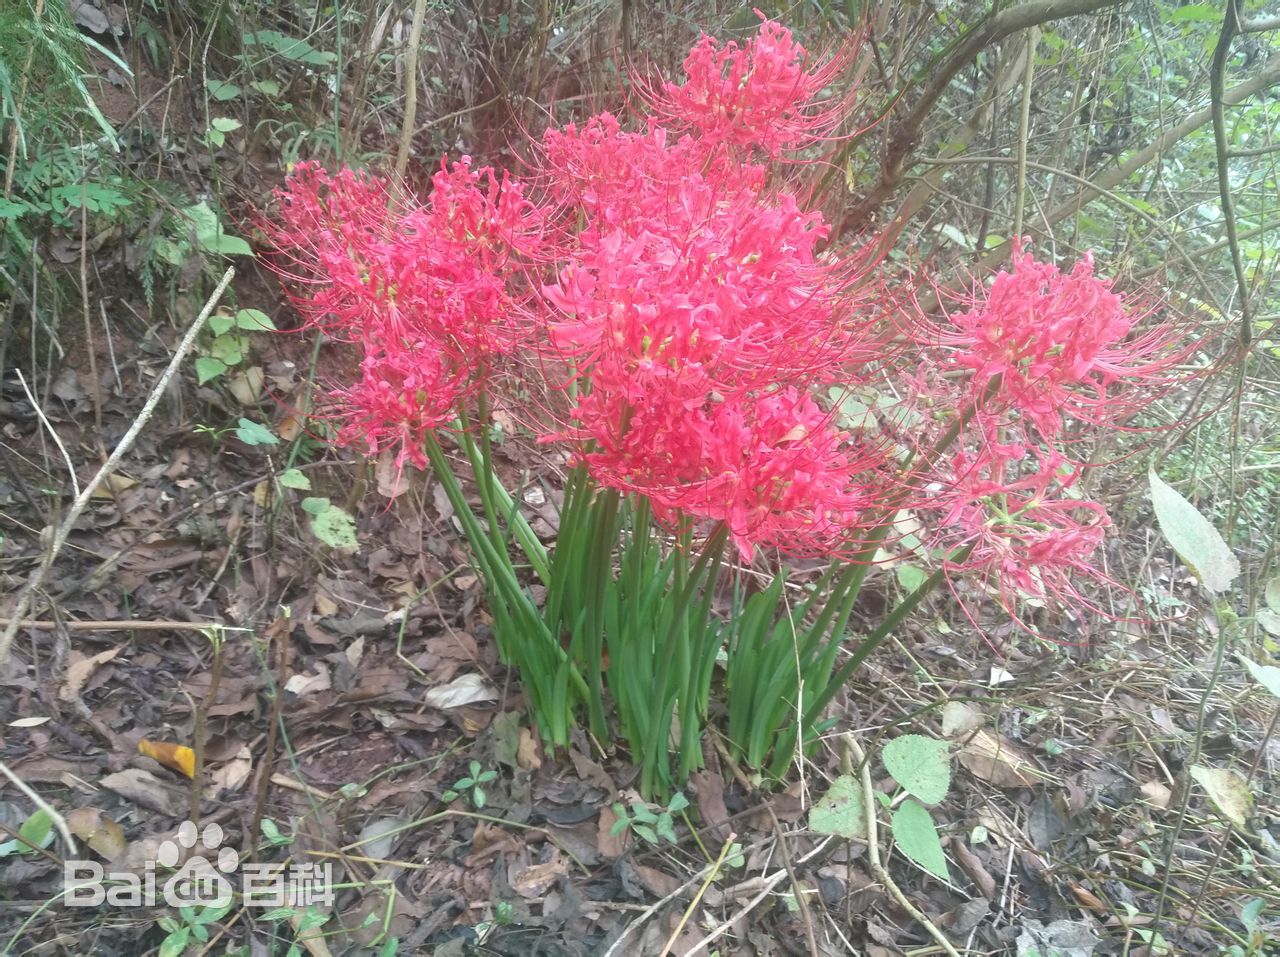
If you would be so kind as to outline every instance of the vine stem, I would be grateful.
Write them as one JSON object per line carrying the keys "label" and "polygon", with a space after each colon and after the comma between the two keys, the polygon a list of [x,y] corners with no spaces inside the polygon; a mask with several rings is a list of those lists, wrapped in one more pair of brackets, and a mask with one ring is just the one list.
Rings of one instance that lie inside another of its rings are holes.
{"label": "vine stem", "polygon": [[926,915],[915,906],[893,880],[881,861],[878,843],[878,822],[876,814],[876,801],[871,778],[869,763],[864,752],[852,734],[845,734],[844,739],[847,749],[843,759],[846,767],[842,768],[842,773],[851,773],[848,759],[851,755],[859,763],[863,805],[865,813],[868,861],[874,875],[885,887],[898,904],[925,928],[949,957],[960,957],[958,952],[945,935]]}
{"label": "vine stem", "polygon": [[396,178],[403,178],[406,169],[416,121],[417,93],[417,73],[418,55],[426,7],[426,0],[416,0],[414,9],[405,68],[405,107],[400,140],[394,167]]}
{"label": "vine stem", "polygon": [[161,397],[194,344],[198,335],[235,274],[234,267],[229,267],[175,351],[168,365],[157,381],[140,412],[112,453],[75,499],[55,534],[41,561],[19,595],[0,640],[0,671],[7,662],[13,641],[21,625],[31,608],[33,597],[43,584],[53,563],[65,545],[69,534],[95,492],[113,471],[132,446],[151,417]]}
{"label": "vine stem", "polygon": [[1151,940],[1156,940],[1166,910],[1173,866],[1173,858],[1186,822],[1190,802],[1192,786],[1190,771],[1199,761],[1207,724],[1208,707],[1222,672],[1229,630],[1232,626],[1227,624],[1229,607],[1224,599],[1218,598],[1214,603],[1220,622],[1213,665],[1198,705],[1196,728],[1191,753],[1186,762],[1181,777],[1181,798],[1175,823],[1167,838],[1164,873],[1158,895],[1156,908],[1150,928]]}

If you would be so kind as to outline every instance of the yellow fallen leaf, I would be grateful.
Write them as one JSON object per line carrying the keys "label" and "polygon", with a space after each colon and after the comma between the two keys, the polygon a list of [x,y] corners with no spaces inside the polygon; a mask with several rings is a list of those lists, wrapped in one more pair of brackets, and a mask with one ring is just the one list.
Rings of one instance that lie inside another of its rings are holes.
{"label": "yellow fallen leaf", "polygon": [[252,366],[232,377],[228,383],[228,389],[236,400],[243,406],[251,406],[256,404],[261,393],[265,379],[263,369],[258,366]]}
{"label": "yellow fallen leaf", "polygon": [[101,483],[91,494],[91,498],[100,499],[111,499],[114,495],[137,485],[137,480],[115,473],[109,473]]}
{"label": "yellow fallen leaf", "polygon": [[270,483],[267,481],[262,481],[255,486],[252,495],[255,506],[261,508],[265,508],[270,501],[271,497]]}
{"label": "yellow fallen leaf", "polygon": [[195,778],[195,757],[194,752],[191,748],[177,744],[162,742],[153,742],[147,739],[142,739],[138,745],[138,752],[155,760],[159,763],[189,778]]}

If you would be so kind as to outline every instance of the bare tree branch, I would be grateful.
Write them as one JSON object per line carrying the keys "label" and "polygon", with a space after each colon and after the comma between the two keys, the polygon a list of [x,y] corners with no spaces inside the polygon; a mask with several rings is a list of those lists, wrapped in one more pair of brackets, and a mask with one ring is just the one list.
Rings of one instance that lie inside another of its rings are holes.
{"label": "bare tree branch", "polygon": [[[1062,203],[1047,212],[1044,221],[1047,225],[1053,225],[1076,214],[1081,209],[1128,179],[1135,173],[1169,150],[1187,136],[1211,121],[1213,107],[1206,107],[1189,116],[1168,130],[1148,146],[1136,152],[1122,163],[1095,178],[1089,186],[1083,187]],[[1220,99],[1225,106],[1234,106],[1260,92],[1280,83],[1280,54],[1269,59],[1254,77],[1226,91]],[[1009,255],[1012,243],[1006,242],[983,257],[980,264],[985,269],[1003,262]]]}
{"label": "bare tree branch", "polygon": [[912,165],[915,151],[920,143],[925,121],[956,75],[986,47],[1016,32],[1051,21],[1119,5],[1122,0],[1041,0],[1026,3],[987,17],[976,25],[956,43],[951,52],[936,69],[910,111],[900,120],[891,122],[888,133],[888,144],[881,166],[880,180],[845,218],[845,226],[856,230],[866,224],[874,212],[892,196]]}
{"label": "bare tree branch", "polygon": [[1266,32],[1280,30],[1280,17],[1274,17],[1265,19],[1251,20],[1242,21],[1239,26],[1239,32],[1243,34]]}
{"label": "bare tree branch", "polygon": [[1228,0],[1223,22],[1211,64],[1211,115],[1214,135],[1218,184],[1225,230],[1238,289],[1240,318],[1240,339],[1242,347],[1247,347],[1252,338],[1249,288],[1237,235],[1237,225],[1229,173],[1229,163],[1224,100],[1226,65],[1231,53],[1231,45],[1238,28],[1238,13],[1236,0]]}

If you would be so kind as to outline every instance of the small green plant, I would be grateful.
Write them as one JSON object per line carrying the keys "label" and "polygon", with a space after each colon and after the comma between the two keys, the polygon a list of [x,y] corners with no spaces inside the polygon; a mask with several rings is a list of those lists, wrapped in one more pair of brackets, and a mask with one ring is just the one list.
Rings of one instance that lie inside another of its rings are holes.
{"label": "small green plant", "polygon": [[0,844],[0,860],[15,854],[25,855],[38,853],[39,849],[47,848],[53,842],[53,820],[44,809],[38,809],[22,824],[17,833],[17,837]]}
{"label": "small green plant", "polygon": [[247,418],[241,417],[233,431],[237,438],[245,444],[251,446],[269,445],[273,446],[279,444],[279,439],[268,427]]}
{"label": "small green plant", "polygon": [[[312,532],[325,544],[334,549],[354,549],[358,547],[358,542],[354,520],[348,512],[333,503],[326,497],[317,496],[304,498],[301,503],[301,508],[311,516],[310,525]],[[480,776],[483,783],[492,780],[496,775],[492,772],[485,772],[488,776]],[[482,801],[476,807],[482,806],[484,792],[480,792]],[[479,766],[473,761],[473,778],[475,777],[474,768]]]}
{"label": "small green plant", "polygon": [[497,772],[492,770],[482,770],[481,764],[475,760],[471,760],[469,766],[469,773],[455,782],[451,788],[443,792],[442,799],[446,802],[451,802],[469,792],[472,805],[477,809],[482,809],[487,804],[487,795],[483,786],[497,779]]}
{"label": "small green plant", "polygon": [[[936,826],[925,804],[937,804],[945,798],[950,785],[950,762],[947,742],[909,733],[889,741],[883,749],[882,758],[886,770],[902,790],[895,798],[876,791],[875,798],[887,808],[892,807],[891,827],[895,843],[903,855],[930,873],[944,880],[949,879],[946,860]],[[860,784],[855,774],[844,774],[835,779],[826,793],[813,807],[810,814],[810,828],[817,833],[863,839],[867,836],[867,813]]]}
{"label": "small green plant", "polygon": [[222,313],[211,316],[207,324],[208,337],[195,364],[198,381],[202,385],[224,374],[245,360],[249,353],[250,343],[248,333],[276,330],[275,325],[265,313],[256,309],[240,309],[233,315]]}
{"label": "small green plant", "polygon": [[672,844],[678,843],[674,825],[674,815],[681,813],[689,807],[689,802],[682,792],[676,792],[664,809],[659,805],[657,811],[640,799],[632,799],[629,810],[623,803],[613,803],[612,808],[617,817],[610,833],[616,836],[629,829],[650,844],[657,845],[664,840]]}
{"label": "small green plant", "polygon": [[1267,943],[1275,941],[1259,925],[1259,919],[1266,903],[1260,898],[1254,898],[1245,903],[1241,908],[1240,919],[1246,934],[1245,944],[1232,944],[1223,952],[1230,957],[1258,957],[1268,952]]}
{"label": "small green plant", "polygon": [[187,949],[189,944],[207,944],[210,939],[210,925],[220,920],[230,911],[234,901],[227,901],[226,903],[200,907],[186,906],[177,909],[181,920],[167,916],[159,918],[158,925],[168,933],[158,949],[159,957],[180,957]]}
{"label": "small green plant", "polygon": [[494,902],[492,919],[482,921],[476,925],[475,930],[477,942],[482,943],[499,927],[511,926],[516,923],[516,915],[514,907],[509,901],[500,901]]}
{"label": "small green plant", "polygon": [[259,920],[283,925],[278,932],[283,936],[291,938],[290,946],[285,953],[286,957],[299,957],[310,952],[310,948],[305,949],[301,942],[313,939],[316,935],[311,933],[328,921],[330,915],[320,908],[312,906],[302,909],[291,907],[282,907],[269,910],[261,914]]}

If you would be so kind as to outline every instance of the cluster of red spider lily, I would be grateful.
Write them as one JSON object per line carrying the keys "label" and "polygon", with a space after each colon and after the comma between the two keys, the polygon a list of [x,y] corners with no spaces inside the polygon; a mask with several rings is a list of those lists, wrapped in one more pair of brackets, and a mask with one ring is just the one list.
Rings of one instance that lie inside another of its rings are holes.
{"label": "cluster of red spider lily", "polygon": [[[1012,606],[1019,597],[1081,599],[1070,583],[1074,572],[1088,573],[1108,520],[1102,507],[1080,497],[1082,430],[1118,424],[1136,412],[1191,351],[1171,327],[1136,316],[1084,258],[1069,273],[1020,251],[984,292],[976,288],[944,321],[928,320],[884,296],[875,263],[859,249],[829,243],[829,226],[798,183],[818,150],[849,132],[852,98],[827,93],[850,59],[845,53],[815,63],[784,27],[765,20],[757,37],[738,45],[703,37],[688,54],[683,83],[637,79],[640,113],[627,121],[606,113],[547,132],[529,150],[533,172],[521,182],[463,161],[442,167],[424,204],[378,177],[302,164],[279,193],[279,211],[263,225],[284,271],[295,278],[295,302],[308,323],[363,350],[359,379],[333,390],[341,441],[422,465],[425,434],[457,423],[498,364],[548,379],[561,406],[542,420],[542,441],[566,442],[597,484],[647,498],[657,518],[673,527],[722,522],[744,557],[765,546],[794,555],[853,555],[890,516],[911,508],[930,530],[924,544],[949,570],[986,576]],[[851,424],[829,405],[833,389],[877,401],[893,411]]]}

